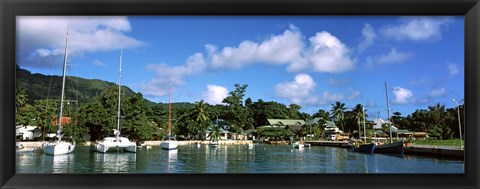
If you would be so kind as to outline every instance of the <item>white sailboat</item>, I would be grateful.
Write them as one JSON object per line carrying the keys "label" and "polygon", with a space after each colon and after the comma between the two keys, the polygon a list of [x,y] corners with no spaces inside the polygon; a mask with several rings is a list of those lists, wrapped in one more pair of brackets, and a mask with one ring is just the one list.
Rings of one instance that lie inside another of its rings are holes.
{"label": "white sailboat", "polygon": [[136,143],[130,141],[128,138],[120,136],[121,132],[120,131],[120,123],[121,115],[120,111],[121,105],[121,80],[122,74],[121,76],[122,66],[122,52],[121,50],[120,57],[119,80],[118,87],[119,85],[118,94],[118,99],[117,120],[117,129],[113,129],[115,137],[108,137],[104,138],[101,142],[97,143],[95,146],[96,151],[103,153],[105,153],[111,150],[121,151],[122,150],[124,151],[136,153],[136,149],[137,149]]}
{"label": "white sailboat", "polygon": [[177,149],[178,145],[177,141],[173,140],[175,139],[171,137],[171,110],[170,93],[170,86],[171,84],[169,82],[169,103],[168,110],[169,114],[168,115],[168,133],[167,140],[163,141],[160,145],[162,149],[169,150]]}
{"label": "white sailboat", "polygon": [[68,51],[68,27],[67,25],[66,40],[63,69],[63,75],[62,88],[60,104],[60,109],[58,121],[57,140],[52,142],[47,142],[42,145],[42,149],[45,154],[54,155],[58,155],[70,153],[75,149],[75,142],[72,142],[62,141],[62,115],[63,111],[64,95],[65,86],[66,72],[67,59]]}

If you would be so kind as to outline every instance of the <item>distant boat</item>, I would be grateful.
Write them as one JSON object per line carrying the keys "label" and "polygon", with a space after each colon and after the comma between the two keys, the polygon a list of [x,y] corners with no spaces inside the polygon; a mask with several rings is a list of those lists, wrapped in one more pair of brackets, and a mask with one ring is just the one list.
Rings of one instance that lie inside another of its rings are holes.
{"label": "distant boat", "polygon": [[371,143],[369,144],[360,144],[355,146],[353,150],[356,152],[365,153],[373,153],[374,149],[375,151],[376,145],[375,143]]}
{"label": "distant boat", "polygon": [[[374,153],[388,153],[393,154],[391,153],[399,154],[403,154],[404,148],[404,143],[403,141],[395,142],[392,141],[392,130],[391,132],[392,126],[389,126],[390,134],[390,143],[389,143],[378,145],[374,151]],[[385,84],[386,97],[387,105],[387,113],[388,119],[390,119],[389,114],[389,110],[388,91],[388,86],[386,81]]]}
{"label": "distant boat", "polygon": [[399,141],[399,142],[392,143],[379,145],[374,149],[373,153],[388,153],[403,154],[404,148],[404,143],[403,141]]}
{"label": "distant boat", "polygon": [[296,148],[300,149],[304,148],[304,144],[298,141],[296,142],[295,142],[292,144],[293,148]]}
{"label": "distant boat", "polygon": [[59,117],[57,135],[57,140],[52,142],[47,142],[42,145],[42,149],[45,154],[52,155],[57,155],[72,153],[76,146],[74,141],[72,142],[62,141],[63,134],[62,133],[62,118],[64,99],[65,88],[66,70],[67,61],[68,49],[68,27],[67,25],[66,40],[63,69],[63,76],[61,95],[60,106]]}
{"label": "distant boat", "polygon": [[365,120],[365,112],[362,106],[363,115],[364,121],[363,119],[364,130],[364,134],[365,136],[363,137],[364,139],[364,144],[360,144],[356,143],[353,149],[355,152],[366,153],[373,153],[374,149],[376,148],[376,144],[375,143],[371,143],[367,144],[366,142]]}
{"label": "distant boat", "polygon": [[130,141],[128,138],[124,137],[120,137],[121,132],[120,131],[120,123],[121,115],[120,111],[121,103],[121,81],[122,55],[122,51],[120,54],[119,79],[118,87],[119,85],[118,95],[118,99],[117,120],[117,129],[113,129],[115,137],[108,137],[104,138],[101,142],[97,143],[95,146],[96,151],[103,153],[107,153],[109,151],[114,151],[112,150],[119,151],[124,151],[136,153],[136,149],[137,149],[136,143]]}
{"label": "distant boat", "polygon": [[169,103],[168,110],[169,108],[168,121],[168,133],[167,140],[163,141],[160,145],[162,149],[168,150],[172,150],[177,149],[178,145],[178,144],[174,137],[171,137],[171,111],[170,94],[170,86],[171,84],[169,82]]}

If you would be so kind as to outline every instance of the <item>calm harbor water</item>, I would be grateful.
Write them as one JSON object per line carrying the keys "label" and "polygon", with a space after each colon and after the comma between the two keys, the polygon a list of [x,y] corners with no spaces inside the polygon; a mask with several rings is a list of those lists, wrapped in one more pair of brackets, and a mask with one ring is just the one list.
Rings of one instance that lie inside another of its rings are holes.
{"label": "calm harbor water", "polygon": [[139,148],[136,153],[110,153],[104,154],[93,151],[92,147],[78,146],[72,154],[56,156],[45,155],[41,151],[33,152],[22,152],[16,154],[16,173],[464,173],[464,161],[438,159],[429,157],[415,156],[410,155],[398,156],[379,154],[366,154],[358,153],[342,148],[314,146],[302,149],[294,149],[289,145],[271,145],[257,144],[252,147],[245,145],[221,145],[217,147],[189,145],[179,146],[177,150],[163,150],[158,147],[152,147],[151,149]]}

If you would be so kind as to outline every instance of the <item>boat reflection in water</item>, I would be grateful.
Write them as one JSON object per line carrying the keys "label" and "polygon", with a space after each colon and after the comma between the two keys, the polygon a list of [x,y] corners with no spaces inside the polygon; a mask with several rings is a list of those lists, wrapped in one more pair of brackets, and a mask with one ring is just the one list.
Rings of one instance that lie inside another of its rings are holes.
{"label": "boat reflection in water", "polygon": [[170,150],[161,150],[160,154],[161,158],[161,170],[167,173],[174,172],[176,172],[176,168],[178,157],[178,149],[172,149]]}
{"label": "boat reflection in water", "polygon": [[43,162],[46,167],[51,165],[52,169],[47,172],[53,173],[70,173],[75,168],[73,167],[75,160],[73,152],[68,154],[56,155],[55,156],[49,155],[43,155]]}
{"label": "boat reflection in water", "polygon": [[99,170],[103,173],[130,173],[135,172],[136,168],[136,153],[103,153],[95,152],[94,155],[95,165],[95,169]]}

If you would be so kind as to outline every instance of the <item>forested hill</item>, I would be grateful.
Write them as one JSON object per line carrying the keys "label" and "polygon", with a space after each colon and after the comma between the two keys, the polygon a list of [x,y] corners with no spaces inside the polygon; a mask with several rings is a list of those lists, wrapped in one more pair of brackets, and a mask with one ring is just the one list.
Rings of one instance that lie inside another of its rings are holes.
{"label": "forested hill", "polygon": [[[27,97],[27,103],[32,104],[35,100],[42,99],[60,99],[61,92],[62,76],[54,76],[39,74],[32,74],[30,71],[20,68],[17,64],[16,69],[16,87],[25,90]],[[98,96],[106,89],[110,87],[117,87],[116,83],[95,79],[87,79],[71,76],[66,76],[65,93],[65,100],[78,100],[80,104],[91,102],[94,97]],[[131,95],[135,93],[130,88],[123,86],[122,90],[125,95]],[[157,104],[156,103],[146,100],[151,105]]]}

